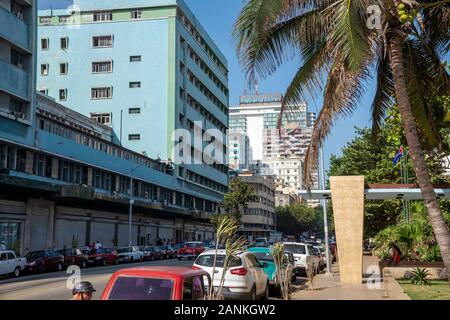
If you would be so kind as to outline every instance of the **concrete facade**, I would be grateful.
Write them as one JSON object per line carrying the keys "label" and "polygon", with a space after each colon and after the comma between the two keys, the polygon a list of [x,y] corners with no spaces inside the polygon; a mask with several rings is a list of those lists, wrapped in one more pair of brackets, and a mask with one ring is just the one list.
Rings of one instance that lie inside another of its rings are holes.
{"label": "concrete facade", "polygon": [[[225,136],[228,125],[228,112],[229,98],[227,61],[200,23],[182,0],[99,1],[77,0],[74,8],[63,10],[44,10],[39,12],[38,42],[48,40],[48,48],[40,46],[38,50],[38,67],[43,70],[38,76],[38,89],[56,99],[60,103],[109,126],[115,131],[114,141],[129,149],[155,159],[174,160],[176,176],[187,185],[192,184],[213,190],[219,199],[227,190],[228,182],[227,152],[225,146],[221,161],[211,165],[204,162],[190,164],[202,154],[208,142],[193,143],[192,158],[178,163],[174,148],[179,140],[175,133],[177,129],[187,129],[191,134],[215,128]],[[61,73],[61,65],[66,65],[68,69]],[[68,44],[63,48],[61,44],[63,40]]]}
{"label": "concrete facade", "polygon": [[365,177],[361,176],[350,177],[331,177],[330,180],[336,236],[341,283],[346,284],[362,284],[363,276],[363,252],[362,248],[363,238],[364,210]]}

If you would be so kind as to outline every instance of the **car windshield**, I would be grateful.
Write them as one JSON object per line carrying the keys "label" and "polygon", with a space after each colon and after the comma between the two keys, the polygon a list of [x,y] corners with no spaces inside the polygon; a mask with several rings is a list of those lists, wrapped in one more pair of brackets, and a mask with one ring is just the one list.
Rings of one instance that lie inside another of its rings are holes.
{"label": "car windshield", "polygon": [[306,249],[304,245],[298,244],[285,244],[284,247],[285,250],[293,253],[294,254],[306,254]]}
{"label": "car windshield", "polygon": [[202,245],[199,243],[186,243],[186,247],[193,248],[199,247]]}
{"label": "car windshield", "polygon": [[118,249],[117,252],[120,253],[128,253],[132,251],[130,248],[120,248],[122,249]]}
{"label": "car windshield", "polygon": [[168,280],[151,278],[125,277],[118,277],[109,296],[109,300],[172,300],[172,293],[174,285],[172,280]]}
{"label": "car windshield", "polygon": [[168,247],[166,246],[160,246],[159,248],[162,250],[168,250]]}
{"label": "car windshield", "polygon": [[38,251],[40,252],[31,252],[26,255],[25,258],[28,260],[43,258],[44,256],[44,252],[42,251]]}
{"label": "car windshield", "polygon": [[[202,255],[197,259],[198,260],[194,263],[200,266],[207,267],[213,267],[214,263],[214,254],[210,254],[212,255]],[[216,267],[221,268],[225,267],[224,266],[225,255],[217,255],[216,263]],[[237,267],[242,265],[242,261],[240,258],[232,257],[230,263],[229,267]]]}
{"label": "car windshield", "polygon": [[145,250],[143,251],[150,252],[154,252],[155,251],[153,247],[147,247],[143,249]]}
{"label": "car windshield", "polygon": [[273,256],[269,253],[259,252],[252,252],[257,258],[258,260],[265,261],[274,262]]}
{"label": "car windshield", "polygon": [[98,254],[106,254],[110,252],[110,251],[109,249],[99,248],[101,249],[97,249],[95,252]]}

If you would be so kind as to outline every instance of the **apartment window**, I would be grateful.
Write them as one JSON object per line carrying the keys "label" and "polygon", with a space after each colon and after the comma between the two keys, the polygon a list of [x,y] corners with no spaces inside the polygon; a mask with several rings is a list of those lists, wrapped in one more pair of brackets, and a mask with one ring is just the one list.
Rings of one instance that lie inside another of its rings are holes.
{"label": "apartment window", "polygon": [[49,73],[49,65],[47,64],[41,64],[41,75],[43,76],[47,76]]}
{"label": "apartment window", "polygon": [[93,20],[97,22],[98,21],[111,21],[112,19],[112,12],[98,12],[93,14]]}
{"label": "apartment window", "polygon": [[63,38],[61,38],[60,41],[60,45],[62,50],[64,50],[68,49],[68,41],[69,41],[67,37]]}
{"label": "apartment window", "polygon": [[142,17],[142,10],[133,10],[135,11],[131,11],[131,19],[141,19]]}
{"label": "apartment window", "polygon": [[130,88],[140,88],[141,86],[141,82],[130,82],[129,85]]}
{"label": "apartment window", "polygon": [[130,134],[129,137],[129,141],[137,141],[141,139],[141,138],[140,134]]}
{"label": "apartment window", "polygon": [[40,89],[39,92],[44,93],[42,94],[48,95],[48,89]]}
{"label": "apartment window", "polygon": [[92,42],[93,40],[93,47],[96,48],[101,48],[112,47],[113,45],[113,37],[112,35],[108,35],[106,36],[94,36]]}
{"label": "apartment window", "polygon": [[67,75],[68,73],[68,63],[60,63],[60,74],[63,75]]}
{"label": "apartment window", "polygon": [[49,40],[48,38],[45,38],[41,39],[41,49],[44,50],[48,50],[49,48]]}
{"label": "apartment window", "polygon": [[130,62],[140,62],[142,59],[140,55],[138,56],[130,56]]}
{"label": "apartment window", "polygon": [[67,89],[60,89],[59,92],[59,100],[64,101],[68,100],[67,99]]}
{"label": "apartment window", "polygon": [[92,65],[92,73],[110,73],[113,71],[112,62],[113,61],[102,61],[98,62],[93,62]]}
{"label": "apartment window", "polygon": [[20,68],[23,68],[24,64],[24,56],[15,50],[11,49],[11,64],[12,64]]}
{"label": "apartment window", "polygon": [[141,109],[139,108],[129,108],[129,114],[139,114],[141,113]]}
{"label": "apartment window", "polygon": [[40,24],[51,24],[52,20],[52,18],[50,17],[40,17]]}
{"label": "apartment window", "polygon": [[93,100],[104,99],[111,99],[112,97],[112,87],[103,87],[101,88],[92,88],[91,91],[91,97]]}
{"label": "apartment window", "polygon": [[109,125],[111,124],[111,117],[112,119],[111,113],[91,113],[91,119],[92,119],[102,124]]}

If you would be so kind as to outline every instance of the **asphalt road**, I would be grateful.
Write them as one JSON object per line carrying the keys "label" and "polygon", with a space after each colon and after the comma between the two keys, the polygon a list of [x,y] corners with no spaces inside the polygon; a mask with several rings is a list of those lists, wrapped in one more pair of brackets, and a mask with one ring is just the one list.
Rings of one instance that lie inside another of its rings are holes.
{"label": "asphalt road", "polygon": [[[72,283],[71,273],[66,271],[41,274],[28,275],[15,279],[10,279],[0,280],[0,300],[68,300],[72,298],[71,290],[67,288],[67,283]],[[102,292],[112,274],[116,271],[122,269],[141,266],[192,266],[193,261],[179,261],[175,259],[171,260],[165,260],[149,262],[117,265],[101,267],[96,267],[81,269],[81,281],[88,281],[92,283],[97,291],[94,295],[94,300],[99,299]]]}

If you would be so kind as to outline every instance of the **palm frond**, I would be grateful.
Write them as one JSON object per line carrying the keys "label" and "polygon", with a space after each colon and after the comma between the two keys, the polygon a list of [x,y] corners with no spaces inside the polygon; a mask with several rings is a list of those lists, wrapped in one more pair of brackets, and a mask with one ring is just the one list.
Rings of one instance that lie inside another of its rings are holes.
{"label": "palm frond", "polygon": [[364,0],[340,0],[333,7],[326,10],[326,14],[334,24],[329,35],[328,50],[335,56],[339,56],[341,60],[345,63],[346,68],[354,72],[360,69],[371,52],[370,44],[368,40],[370,30],[366,27],[367,17],[366,11],[369,4]]}
{"label": "palm frond", "polygon": [[332,126],[334,120],[339,116],[347,116],[351,114],[358,105],[359,100],[364,94],[364,84],[369,77],[369,67],[366,65],[357,72],[353,72],[346,69],[343,62],[335,62],[331,68],[325,90],[323,106],[320,112],[313,130],[311,142],[306,154],[304,168],[304,177],[305,185],[309,190],[313,184],[313,171],[317,169],[318,159],[318,152],[321,145],[328,135]]}
{"label": "palm frond", "polygon": [[258,76],[265,77],[271,74],[285,61],[292,58],[298,52],[302,45],[307,46],[314,43],[322,38],[324,33],[324,19],[321,6],[317,7],[305,6],[309,2],[320,2],[327,3],[331,0],[317,1],[283,0],[250,0],[242,10],[234,26],[233,33],[241,65],[250,78]]}
{"label": "palm frond", "polygon": [[297,72],[285,93],[280,113],[279,114],[277,128],[281,129],[282,121],[286,111],[290,111],[295,112],[297,106],[301,105],[304,102],[307,95],[313,99],[314,99],[322,92],[324,85],[324,71],[329,67],[328,59],[325,48],[326,48],[326,40],[323,38],[321,42],[316,43],[314,47],[310,47],[308,52],[304,51],[304,62]]}
{"label": "palm frond", "polygon": [[392,105],[394,94],[394,85],[393,81],[392,72],[389,62],[389,57],[384,51],[384,47],[382,47],[376,69],[377,71],[377,87],[372,105],[372,137],[376,138],[379,132],[382,122],[387,111]]}

